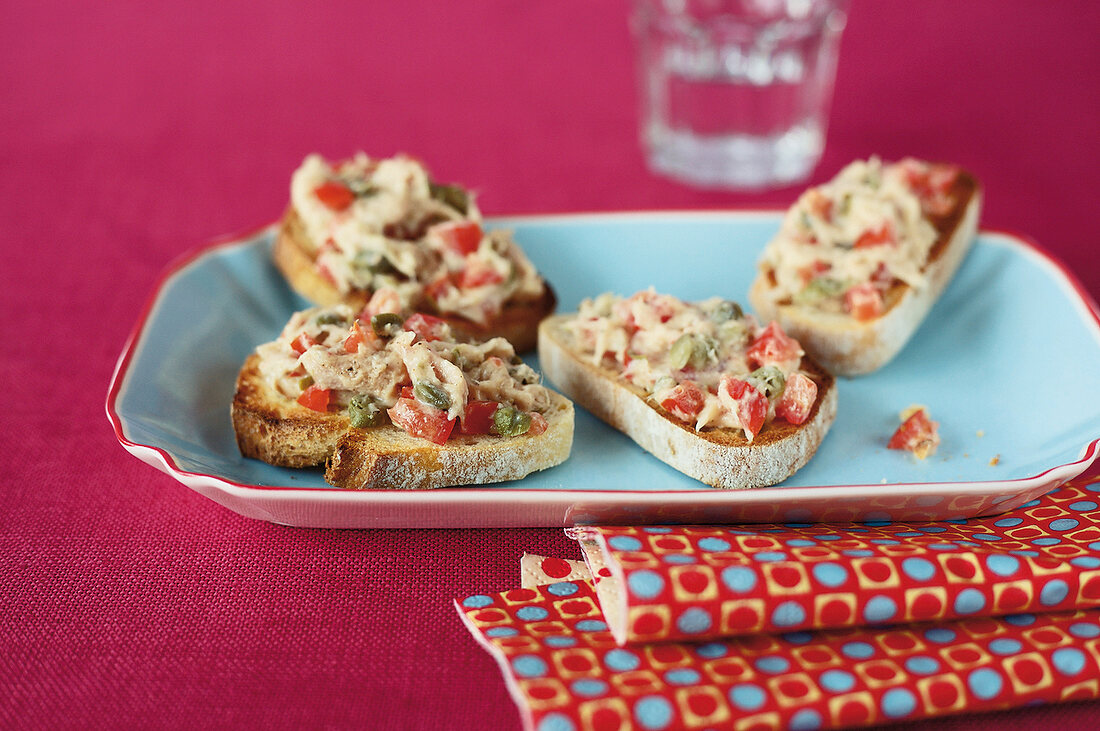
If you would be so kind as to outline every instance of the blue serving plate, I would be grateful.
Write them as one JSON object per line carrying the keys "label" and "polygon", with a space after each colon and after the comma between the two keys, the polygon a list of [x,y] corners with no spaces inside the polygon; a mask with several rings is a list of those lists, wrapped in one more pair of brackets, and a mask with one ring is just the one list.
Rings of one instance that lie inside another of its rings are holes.
{"label": "blue serving plate", "polygon": [[[239,456],[228,414],[238,370],[255,345],[275,338],[293,311],[309,306],[285,282],[270,260],[273,226],[254,234],[205,247],[168,268],[122,353],[108,393],[107,412],[122,445],[134,454],[238,513],[286,524],[330,527],[571,525],[580,522],[766,522],[965,518],[1008,510],[1084,471],[1100,451],[1100,319],[1095,306],[1070,274],[1032,242],[1008,233],[982,232],[954,280],[899,357],[874,374],[839,381],[839,416],[811,463],[778,486],[742,491],[714,490],[670,468],[578,407],[573,453],[566,463],[515,482],[429,491],[345,491],[326,485],[321,471],[278,468]],[[517,217],[491,220],[489,226],[509,228],[559,296],[559,311],[574,310],[581,299],[606,291],[628,294],[648,286],[690,300],[719,295],[744,302],[759,253],[780,225],[780,212],[648,212]],[[922,403],[939,423],[942,443],[936,455],[923,461],[885,447],[904,407]]]}

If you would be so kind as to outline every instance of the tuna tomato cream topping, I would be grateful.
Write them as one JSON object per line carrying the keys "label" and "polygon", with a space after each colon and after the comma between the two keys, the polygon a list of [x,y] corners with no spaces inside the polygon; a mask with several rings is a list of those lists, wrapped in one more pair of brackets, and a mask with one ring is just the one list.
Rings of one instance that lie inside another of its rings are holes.
{"label": "tuna tomato cream topping", "polygon": [[448,323],[423,313],[404,317],[393,312],[373,310],[370,303],[360,313],[345,305],[309,309],[294,314],[277,340],[257,347],[261,374],[269,385],[307,409],[323,413],[346,413],[352,427],[368,428],[391,423],[415,436],[440,444],[459,434],[511,436],[542,433],[549,426],[544,415],[550,405],[550,392],[538,383],[538,375],[517,357],[509,341],[498,337],[479,344],[453,342]]}
{"label": "tuna tomato cream topping", "polygon": [[576,316],[566,324],[580,351],[587,355],[594,365],[615,370],[618,376],[648,394],[650,401],[674,417],[698,430],[713,428],[740,429],[750,442],[776,417],[795,425],[805,423],[817,398],[817,384],[800,369],[803,351],[798,342],[785,334],[775,321],[763,328],[735,302],[715,298],[693,304],[650,290],[624,297],[606,293],[582,303]]}
{"label": "tuna tomato cream topping", "polygon": [[847,314],[859,320],[870,320],[884,313],[886,292],[898,281],[918,290],[927,285],[924,270],[938,237],[933,218],[949,213],[956,203],[952,190],[960,171],[956,166],[931,164],[910,158],[889,165],[873,158],[848,164],[833,180],[805,192],[785,215],[778,233],[765,249],[760,264],[774,284],[770,294],[776,303],[813,307],[822,311]]}
{"label": "tuna tomato cream topping", "polygon": [[498,315],[507,301],[538,298],[544,291],[544,283],[508,231],[483,231],[481,216],[472,194],[459,186],[435,183],[421,162],[406,156],[375,160],[361,153],[350,159],[330,164],[318,155],[309,155],[291,178],[291,204],[300,219],[310,242],[316,242],[315,265],[319,273],[343,294],[356,289],[370,293],[385,288],[396,292],[406,310],[426,309],[459,316],[483,324]]}

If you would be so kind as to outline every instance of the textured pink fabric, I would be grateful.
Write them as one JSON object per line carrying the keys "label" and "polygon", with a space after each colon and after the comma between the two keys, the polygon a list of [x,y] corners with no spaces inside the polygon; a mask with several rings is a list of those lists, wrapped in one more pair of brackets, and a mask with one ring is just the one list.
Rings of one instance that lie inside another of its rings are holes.
{"label": "textured pink fabric", "polygon": [[[0,727],[239,727],[517,728],[520,722],[495,667],[454,617],[450,597],[515,586],[522,552],[580,557],[560,531],[328,531],[288,529],[238,517],[132,458],[119,447],[102,413],[113,364],[159,272],[174,258],[214,237],[274,220],[286,203],[288,175],[306,153],[414,152],[443,177],[478,188],[486,213],[786,205],[797,190],[741,195],[691,190],[648,175],[636,142],[634,83],[626,1],[327,3],[310,10],[300,3],[73,3],[16,1],[5,4],[0,33],[0,184],[3,259],[0,373],[10,393],[0,416]],[[973,170],[987,185],[985,225],[1027,233],[1069,265],[1095,298],[1100,292],[1099,225],[1095,216],[1100,9],[1092,2],[1038,3],[967,2],[880,3],[856,0],[845,37],[828,147],[815,179],[824,179],[852,158],[874,153],[954,160]],[[929,724],[927,729],[1088,727],[1099,707],[1089,703]]]}

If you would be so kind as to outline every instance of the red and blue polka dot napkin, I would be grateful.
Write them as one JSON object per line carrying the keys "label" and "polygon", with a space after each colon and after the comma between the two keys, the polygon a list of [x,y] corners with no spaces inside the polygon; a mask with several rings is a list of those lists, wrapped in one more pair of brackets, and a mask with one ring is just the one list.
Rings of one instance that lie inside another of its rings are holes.
{"label": "red and blue polka dot napkin", "polygon": [[528,728],[542,731],[596,728],[688,729],[714,727],[765,729],[841,728],[1100,696],[1100,608],[1100,557],[1100,484],[1079,479],[1004,516],[939,524],[909,524],[611,527],[576,529],[588,566],[587,576],[579,563],[525,556],[524,589],[468,597],[455,604],[474,637],[497,659]]}

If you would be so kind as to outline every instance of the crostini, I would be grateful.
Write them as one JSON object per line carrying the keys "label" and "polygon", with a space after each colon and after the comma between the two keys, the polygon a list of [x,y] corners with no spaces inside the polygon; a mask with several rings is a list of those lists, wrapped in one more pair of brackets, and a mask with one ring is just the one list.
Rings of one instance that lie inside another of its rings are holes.
{"label": "crostini", "polygon": [[567,399],[540,384],[538,375],[517,357],[513,348],[503,337],[478,343],[456,342],[447,322],[422,313],[403,318],[391,312],[358,311],[345,304],[296,312],[275,341],[260,346],[246,359],[239,376],[230,414],[241,454],[283,467],[327,466],[324,479],[338,487],[358,489],[422,489],[513,480],[563,462],[572,450],[573,406]]}
{"label": "crostini", "polygon": [[534,348],[538,321],[555,309],[555,295],[507,231],[484,231],[474,196],[460,186],[434,183],[423,164],[404,155],[374,160],[361,152],[350,159],[331,164],[318,155],[309,155],[292,176],[289,207],[283,218],[273,250],[274,263],[297,292],[316,305],[330,305],[344,302],[360,308],[381,288],[396,292],[402,312],[425,312],[447,320],[461,339],[507,338],[520,352]]}
{"label": "crostini", "polygon": [[933,164],[909,158],[890,164],[874,158],[849,164],[832,181],[806,191],[785,215],[778,233],[765,248],[748,298],[760,317],[777,321],[832,373],[846,376],[870,373],[888,363],[905,345],[956,272],[976,237],[981,201],[980,186],[972,175],[953,165]]}
{"label": "crostini", "polygon": [[802,352],[801,346],[774,323],[761,327],[735,303],[717,298],[693,304],[648,289],[625,298],[608,293],[582,302],[579,312],[548,317],[539,328],[539,359],[541,371],[557,389],[670,466],[709,485],[721,488],[751,488],[779,483],[809,462],[836,416],[837,396],[834,378]]}

